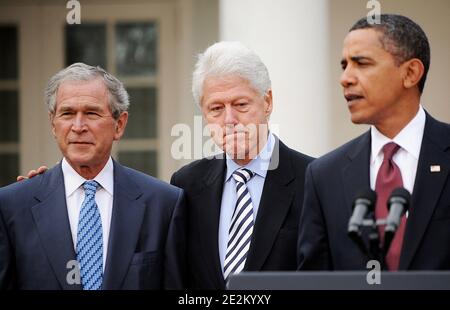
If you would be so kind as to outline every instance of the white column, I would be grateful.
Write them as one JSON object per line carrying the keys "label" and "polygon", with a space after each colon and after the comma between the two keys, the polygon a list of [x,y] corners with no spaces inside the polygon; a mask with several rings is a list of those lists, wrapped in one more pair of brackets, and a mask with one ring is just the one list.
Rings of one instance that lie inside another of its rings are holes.
{"label": "white column", "polygon": [[219,12],[220,16],[220,40],[235,41],[240,41],[257,53],[268,68],[272,82],[274,101],[274,111],[271,118],[271,123],[275,131],[279,126],[279,135],[283,141],[296,150],[315,156],[321,155],[329,150],[329,88],[329,76],[328,51],[329,37],[328,14],[328,1],[324,0],[220,0]]}

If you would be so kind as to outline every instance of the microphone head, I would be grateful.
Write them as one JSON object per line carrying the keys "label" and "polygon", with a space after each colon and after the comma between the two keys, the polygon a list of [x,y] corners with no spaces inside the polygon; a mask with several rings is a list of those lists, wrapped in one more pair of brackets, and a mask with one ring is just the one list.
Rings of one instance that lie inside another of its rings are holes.
{"label": "microphone head", "polygon": [[358,193],[355,197],[353,204],[352,209],[354,209],[356,205],[362,203],[367,205],[368,209],[368,211],[372,211],[374,210],[377,198],[377,193],[369,188],[370,189],[365,189],[358,192]]}
{"label": "microphone head", "polygon": [[408,190],[402,187],[397,187],[399,188],[394,189],[391,194],[388,200],[388,209],[390,210],[391,205],[394,203],[399,203],[403,204],[404,208],[404,212],[406,212],[409,208],[410,203],[411,199],[411,195]]}

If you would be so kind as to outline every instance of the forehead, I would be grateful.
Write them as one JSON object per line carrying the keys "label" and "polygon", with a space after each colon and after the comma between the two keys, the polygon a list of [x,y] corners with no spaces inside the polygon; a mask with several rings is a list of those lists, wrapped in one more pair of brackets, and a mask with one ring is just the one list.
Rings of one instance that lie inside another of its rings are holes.
{"label": "forehead", "polygon": [[92,79],[94,80],[82,81],[66,81],[61,83],[58,89],[56,96],[56,100],[57,106],[75,104],[85,103],[86,104],[107,105],[108,92],[106,87],[101,79]]}
{"label": "forehead", "polygon": [[258,93],[251,85],[249,81],[236,75],[228,75],[224,76],[208,76],[205,80],[203,86],[203,97],[207,100],[212,98],[216,98],[225,96],[236,97],[249,97],[256,96]]}
{"label": "forehead", "polygon": [[359,30],[354,30],[347,34],[343,44],[343,56],[351,56],[375,53],[377,53],[384,50],[380,40],[381,33],[374,29],[357,29]]}

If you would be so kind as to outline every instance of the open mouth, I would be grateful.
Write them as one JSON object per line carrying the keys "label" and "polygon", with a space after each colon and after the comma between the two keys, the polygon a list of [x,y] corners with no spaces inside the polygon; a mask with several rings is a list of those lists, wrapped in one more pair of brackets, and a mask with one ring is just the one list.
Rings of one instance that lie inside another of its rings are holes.
{"label": "open mouth", "polygon": [[345,95],[345,98],[349,103],[354,101],[357,100],[362,99],[365,97],[358,95],[352,94],[349,94]]}

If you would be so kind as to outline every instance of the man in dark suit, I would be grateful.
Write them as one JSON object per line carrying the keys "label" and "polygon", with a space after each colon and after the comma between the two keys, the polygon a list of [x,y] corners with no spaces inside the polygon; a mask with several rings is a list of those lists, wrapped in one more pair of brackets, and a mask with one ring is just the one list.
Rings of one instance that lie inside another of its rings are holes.
{"label": "man in dark suit", "polygon": [[269,75],[265,66],[256,54],[237,42],[220,42],[209,47],[199,58],[193,76],[193,93],[216,144],[224,152],[215,157],[198,160],[182,168],[173,174],[171,183],[185,190],[188,209],[188,287],[196,289],[225,289],[228,275],[244,271],[275,270],[296,270],[296,247],[299,215],[303,197],[304,173],[312,158],[290,149],[268,130],[268,120],[272,110],[272,95]]}
{"label": "man in dark suit", "polygon": [[60,164],[41,175],[0,189],[0,288],[39,289],[141,289],[182,288],[185,269],[185,216],[183,191],[147,175],[120,165],[110,157],[113,141],[120,139],[124,132],[128,117],[128,95],[121,82],[100,68],[78,63],[63,69],[50,79],[46,92],[46,99],[54,136],[64,157]]}
{"label": "man in dark suit", "polygon": [[[374,213],[377,220],[385,218],[387,213],[387,198],[394,188],[402,187],[412,193],[408,214],[403,215],[394,238],[386,254],[385,268],[391,270],[419,270],[450,269],[450,180],[449,176],[450,162],[450,126],[436,120],[423,110],[420,101],[430,63],[430,50],[428,40],[422,29],[410,19],[399,15],[381,14],[381,24],[369,24],[365,18],[358,21],[350,30],[344,41],[341,81],[353,124],[371,124],[370,131],[318,159],[310,165],[306,174],[304,206],[300,222],[300,232],[298,246],[299,270],[341,270],[364,269],[370,257],[363,254],[347,235],[348,222],[352,212],[352,203],[361,190],[371,189],[376,191],[378,197]],[[383,247],[384,226],[379,226],[378,230]],[[363,240],[368,243],[368,237],[363,229]]]}

